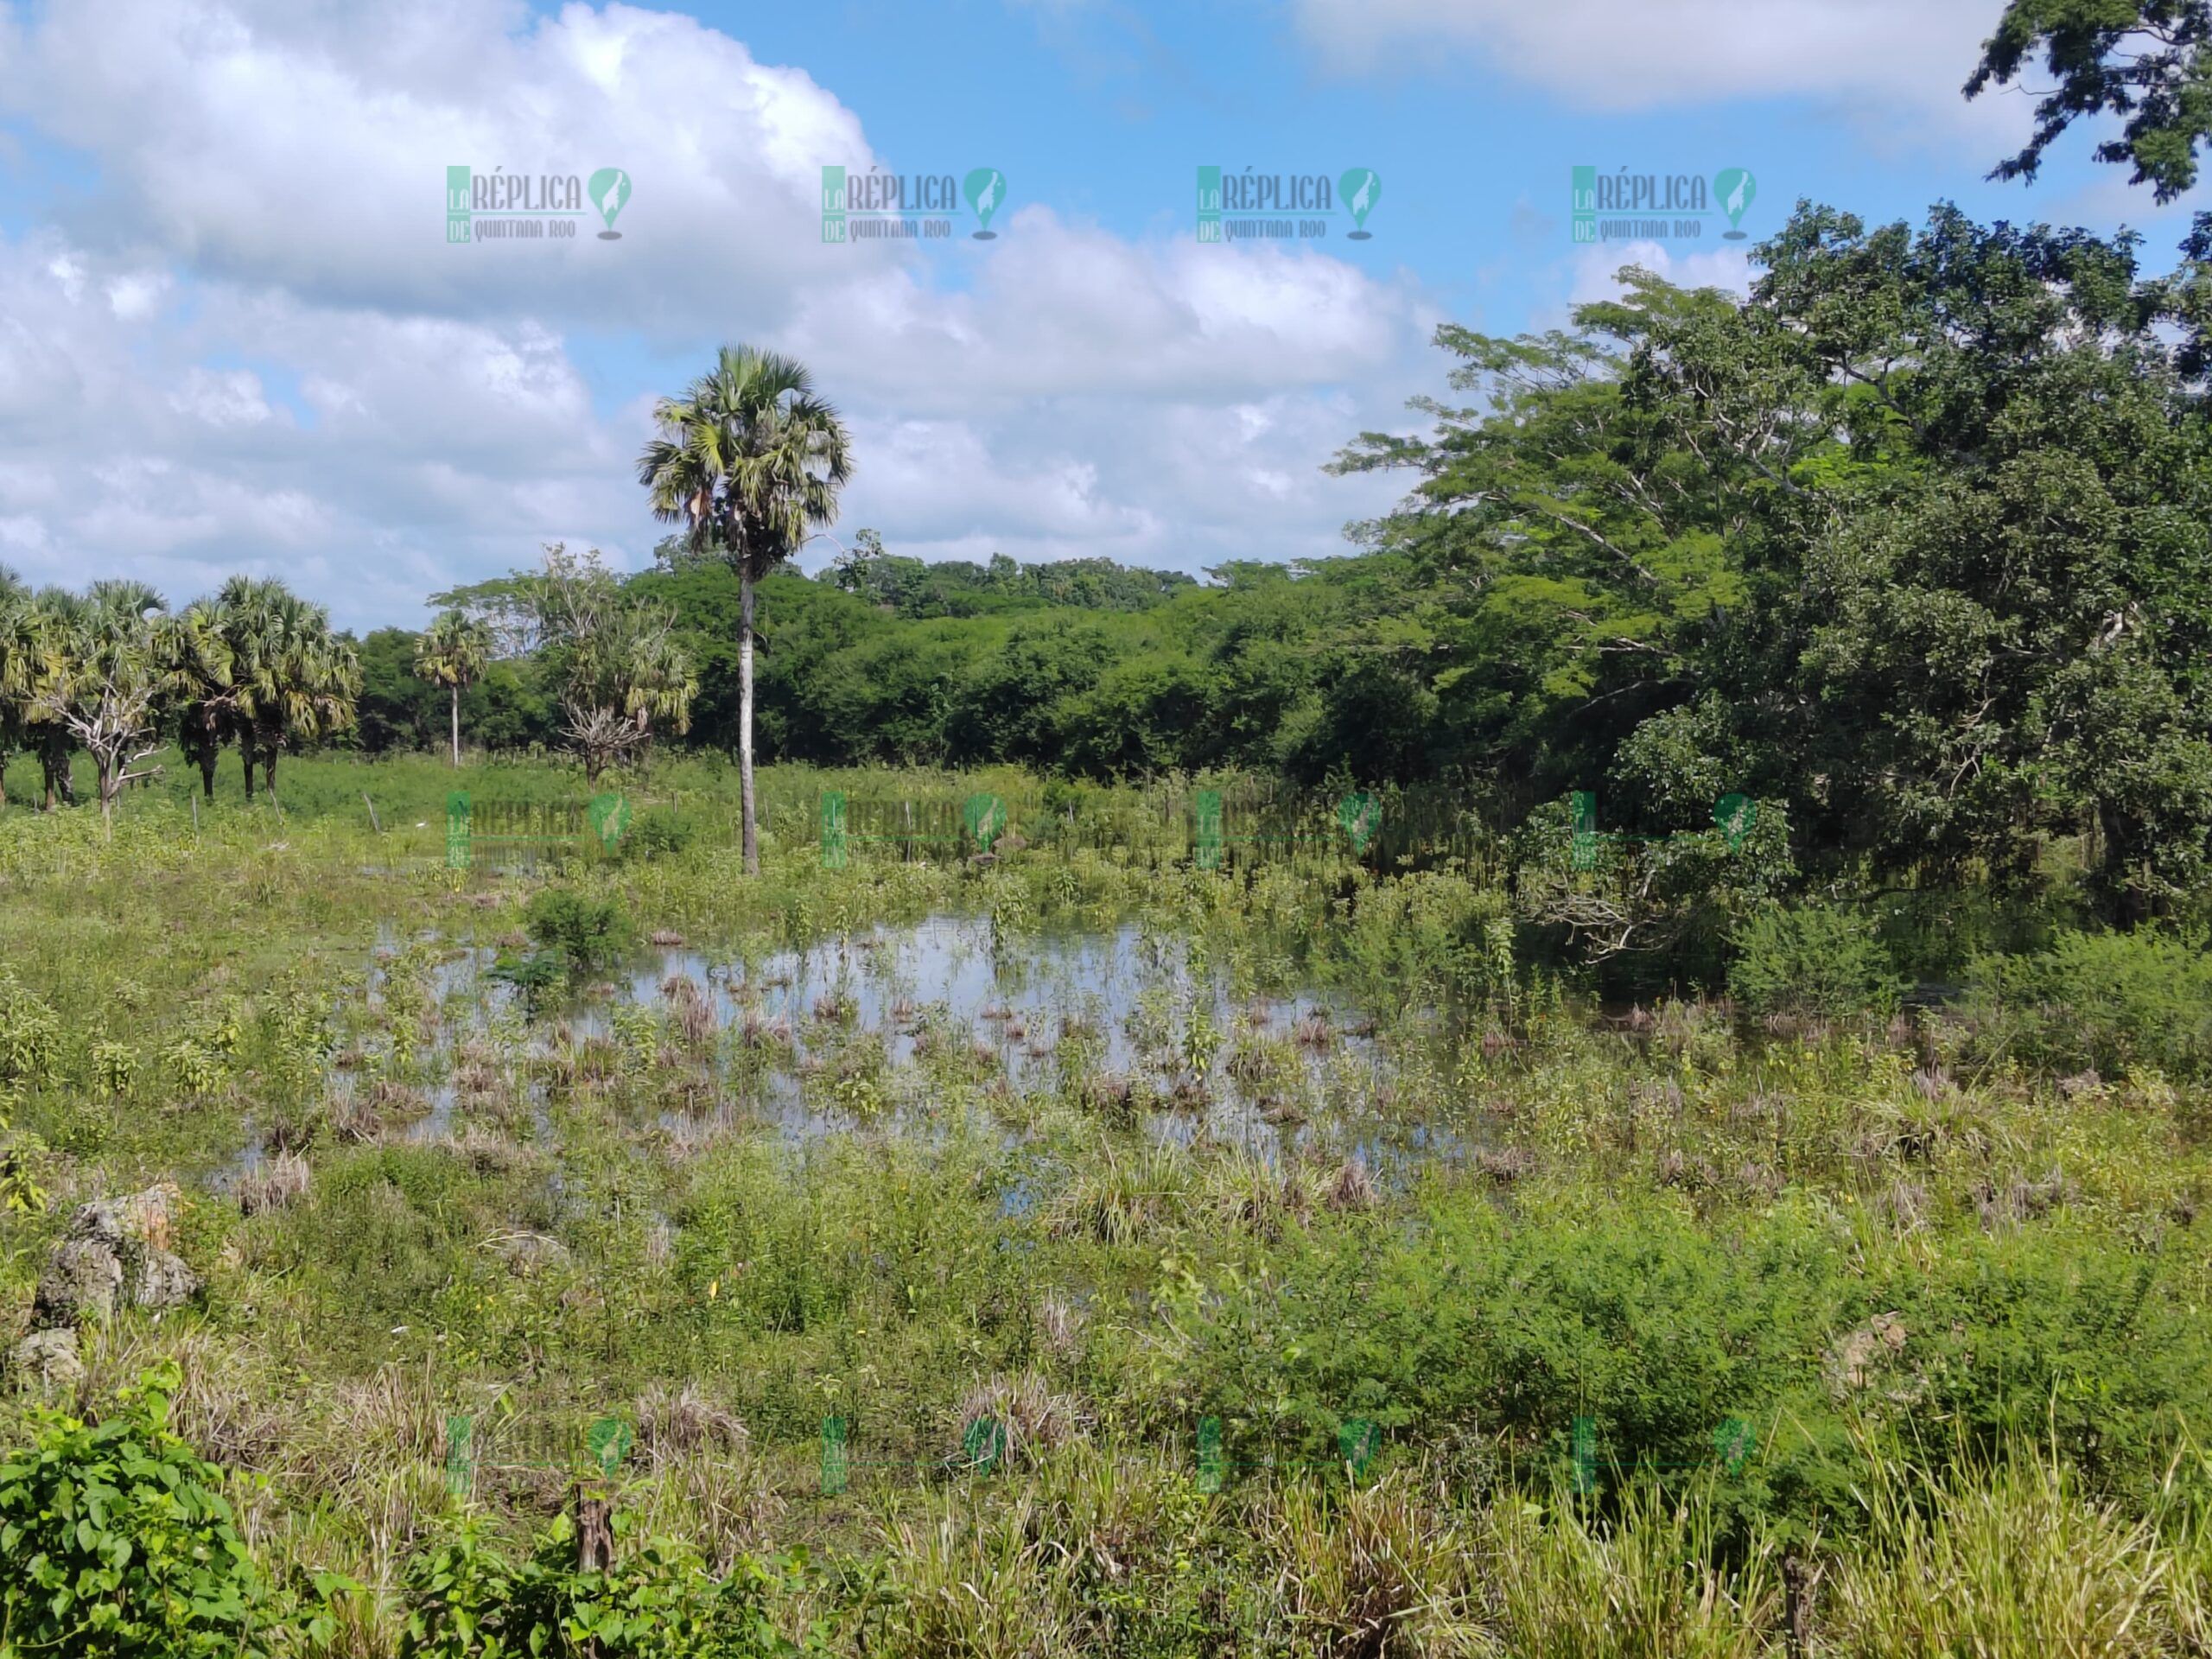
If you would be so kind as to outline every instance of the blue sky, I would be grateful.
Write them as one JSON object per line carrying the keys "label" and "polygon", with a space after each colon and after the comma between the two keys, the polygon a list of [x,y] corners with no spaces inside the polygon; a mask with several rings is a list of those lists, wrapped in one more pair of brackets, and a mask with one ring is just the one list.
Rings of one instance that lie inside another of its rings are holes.
{"label": "blue sky", "polygon": [[[936,557],[1104,556],[1193,570],[1228,559],[1326,556],[1404,480],[1327,478],[1319,466],[1362,428],[1408,424],[1405,398],[1445,390],[1429,334],[1446,319],[1500,333],[1555,325],[1631,259],[1682,281],[1744,284],[1748,242],[1574,246],[1568,227],[1569,169],[1756,176],[1753,243],[1806,196],[1886,220],[1951,199],[1977,216],[2139,227],[2162,266],[2195,203],[2161,211],[2070,137],[2032,188],[1985,180],[2027,124],[2022,95],[1957,96],[1999,0],[1202,0],[1179,5],[1070,0],[528,7],[510,0],[77,0],[0,3],[0,559],[38,582],[137,574],[181,601],[239,569],[287,576],[353,626],[418,622],[429,592],[531,562],[542,542],[587,543],[635,566],[657,537],[630,470],[655,393],[677,390],[722,340],[749,340],[798,352],[855,424],[860,465],[836,534],[873,525],[893,549]],[[563,175],[620,165],[634,185],[618,242],[447,245],[442,174],[448,163]],[[826,163],[914,175],[997,167],[1009,186],[999,238],[824,247],[816,190]],[[1201,247],[1194,226],[1195,168],[1381,176],[1371,235]]]}

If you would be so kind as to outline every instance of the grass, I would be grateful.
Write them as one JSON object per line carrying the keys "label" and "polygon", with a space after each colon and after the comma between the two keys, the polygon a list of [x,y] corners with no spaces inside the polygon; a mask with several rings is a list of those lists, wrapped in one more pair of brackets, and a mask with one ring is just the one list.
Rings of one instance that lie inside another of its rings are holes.
{"label": "grass", "polygon": [[[207,1281],[194,1306],[87,1333],[78,1408],[94,1414],[158,1357],[181,1362],[180,1428],[234,1476],[242,1534],[274,1571],[334,1566],[361,1582],[333,1638],[350,1656],[397,1652],[406,1567],[468,1514],[518,1541],[567,1503],[590,1422],[617,1414],[635,1431],[613,1484],[621,1508],[715,1561],[805,1546],[813,1565],[776,1592],[778,1620],[853,1654],[1778,1654],[1791,1559],[1808,1565],[1816,1652],[2186,1654],[2203,1650],[2211,1165],[2202,1090],[2151,1071],[2063,1076],[1961,1016],[1764,1023],[1694,996],[1609,1017],[1512,938],[1505,895],[1449,869],[1394,880],[1329,859],[1217,874],[1189,869],[1164,823],[1117,848],[1033,845],[993,865],[861,854],[825,870],[804,809],[824,775],[770,770],[763,875],[746,880],[726,835],[674,837],[658,854],[456,874],[443,868],[441,766],[288,761],[284,808],[189,807],[174,772],[102,836],[95,813],[0,816],[0,1093],[49,1206],[0,1219],[0,1302],[17,1319],[74,1203],[175,1178],[188,1192],[179,1249]],[[618,977],[645,993],[549,989],[537,1009],[480,976],[552,888],[614,906],[640,939]],[[999,1007],[957,1018],[944,982],[899,982],[880,937],[938,914],[976,917]],[[1038,941],[1127,927],[1112,1000],[1054,999]],[[685,761],[637,793],[706,825],[728,820],[730,779]],[[576,778],[524,765],[471,770],[471,789],[573,800]],[[921,775],[843,781],[956,800],[976,780]],[[822,1421],[848,1425],[849,1481],[823,1491]],[[1350,1421],[1378,1425],[1379,1452],[1355,1471],[1338,1451]],[[449,1491],[451,1420],[466,1415],[474,1461]],[[1208,1491],[1198,1439],[1211,1421],[1225,1476]],[[32,1433],[23,1397],[0,1402],[10,1445]],[[988,1468],[967,1455],[982,1423],[1004,1433]],[[1725,1421],[1748,1425],[1750,1456],[1715,1450]]]}

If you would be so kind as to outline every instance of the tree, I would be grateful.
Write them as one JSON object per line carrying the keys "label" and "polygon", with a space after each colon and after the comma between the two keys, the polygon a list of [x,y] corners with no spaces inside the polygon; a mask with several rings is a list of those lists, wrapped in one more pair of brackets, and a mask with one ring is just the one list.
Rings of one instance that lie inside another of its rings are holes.
{"label": "tree", "polygon": [[29,593],[12,569],[0,565],[0,807],[5,804],[4,768],[12,751],[29,742],[30,700],[46,674],[44,642]]}
{"label": "tree", "polygon": [[2122,137],[2101,143],[2093,153],[2101,162],[2133,164],[2132,183],[2151,183],[2158,204],[2170,203],[2189,189],[2196,179],[2198,148],[2212,136],[2212,0],[2010,0],[1964,92],[1968,99],[2019,78],[2039,52],[2056,86],[2037,100],[2036,131],[2021,152],[2000,162],[1990,177],[2034,179],[2046,149],[2076,120],[2106,113],[2124,118]]}
{"label": "tree", "polygon": [[238,576],[227,581],[213,605],[219,631],[231,653],[235,694],[233,728],[240,746],[246,798],[252,799],[254,765],[259,760],[270,795],[275,797],[277,760],[283,750],[321,741],[352,725],[360,686],[359,661],[352,644],[332,632],[326,609],[301,599],[279,581]]}
{"label": "tree", "polygon": [[448,688],[450,696],[452,765],[457,770],[461,765],[460,703],[461,690],[483,677],[492,647],[491,630],[456,607],[442,612],[421,637],[416,657],[416,672],[431,684]]}
{"label": "tree", "polygon": [[593,785],[608,767],[626,763],[645,752],[658,725],[678,734],[687,729],[697,683],[688,656],[674,639],[674,614],[667,607],[626,594],[595,550],[580,556],[556,544],[546,548],[543,570],[528,582],[549,677],[557,689],[566,738],[575,750]]}
{"label": "tree", "polygon": [[213,801],[216,769],[221,749],[233,734],[238,714],[238,688],[232,673],[232,659],[220,607],[213,601],[200,600],[182,613],[192,628],[211,633],[221,647],[183,664],[182,679],[175,697],[179,747],[200,772],[205,799]]}
{"label": "tree", "polygon": [[640,455],[638,472],[658,519],[683,525],[695,551],[717,554],[734,563],[740,576],[740,755],[743,856],[748,874],[759,870],[753,760],[755,588],[766,574],[797,551],[810,531],[835,521],[838,491],[849,475],[849,435],[832,407],[815,394],[808,372],[792,359],[746,346],[724,346],[715,368],[695,381],[682,397],[660,400],[654,411],[658,433]]}
{"label": "tree", "polygon": [[225,647],[204,611],[168,617],[157,594],[140,582],[97,582],[51,639],[51,671],[33,701],[40,717],[66,730],[94,760],[102,817],[111,835],[114,804],[127,783],[159,774],[162,767],[138,765],[157,753],[164,701],[194,681],[221,678],[226,671]]}
{"label": "tree", "polygon": [[33,642],[29,655],[43,664],[24,709],[25,735],[41,763],[43,809],[50,812],[58,804],[76,805],[72,764],[79,743],[67,724],[54,715],[41,691],[51,689],[60,666],[63,639],[83,623],[88,600],[65,589],[52,587],[41,590],[33,599],[25,626]]}

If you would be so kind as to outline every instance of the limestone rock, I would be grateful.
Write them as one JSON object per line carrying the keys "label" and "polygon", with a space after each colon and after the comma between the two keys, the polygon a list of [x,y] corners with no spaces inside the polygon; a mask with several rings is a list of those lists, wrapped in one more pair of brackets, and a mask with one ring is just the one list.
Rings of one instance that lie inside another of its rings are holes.
{"label": "limestone rock", "polygon": [[120,1302],[156,1312],[181,1305],[198,1292],[199,1281],[189,1268],[169,1249],[178,1195],[175,1185],[162,1185],[140,1193],[85,1204],[73,1213],[66,1237],[52,1251],[37,1287],[31,1323],[36,1332],[106,1323]]}
{"label": "limestone rock", "polygon": [[124,1281],[124,1269],[115,1249],[96,1238],[72,1236],[54,1247],[37,1286],[32,1322],[35,1331],[49,1331],[87,1323],[104,1324],[112,1316]]}
{"label": "limestone rock", "polygon": [[50,1392],[70,1391],[86,1376],[75,1329],[66,1327],[35,1331],[10,1350],[6,1370],[9,1379],[19,1385],[33,1385]]}
{"label": "limestone rock", "polygon": [[71,1219],[70,1237],[100,1241],[120,1253],[132,1244],[149,1249],[167,1250],[172,1246],[175,1211],[181,1199],[178,1188],[172,1183],[162,1183],[138,1193],[81,1205]]}
{"label": "limestone rock", "polygon": [[165,1249],[149,1249],[143,1253],[128,1287],[131,1304],[138,1308],[157,1311],[181,1306],[197,1294],[200,1281],[182,1259]]}

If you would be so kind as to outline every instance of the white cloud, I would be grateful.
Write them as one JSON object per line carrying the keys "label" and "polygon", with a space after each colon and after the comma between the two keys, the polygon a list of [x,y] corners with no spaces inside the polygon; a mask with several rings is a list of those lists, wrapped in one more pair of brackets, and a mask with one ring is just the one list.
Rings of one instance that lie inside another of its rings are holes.
{"label": "white cloud", "polygon": [[1569,284],[1569,304],[1575,305],[1618,297],[1624,292],[1618,273],[1629,267],[1639,267],[1671,283],[1682,288],[1719,288],[1738,295],[1748,295],[1754,276],[1747,253],[1735,248],[1702,249],[1685,252],[1650,239],[1586,246],[1577,251]]}
{"label": "white cloud", "polygon": [[[646,429],[646,388],[607,385],[582,336],[636,332],[679,363],[734,338],[797,350],[855,425],[859,463],[839,532],[873,524],[898,551],[1043,558],[1097,554],[1192,569],[1230,558],[1312,556],[1342,550],[1338,525],[1387,505],[1402,480],[1325,478],[1319,467],[1361,427],[1403,424],[1402,398],[1440,378],[1425,342],[1437,316],[1409,279],[1381,281],[1322,252],[1125,239],[1030,205],[988,249],[960,245],[940,264],[898,244],[826,247],[819,241],[818,168],[876,162],[859,118],[801,71],[759,63],[744,45],[687,18],[616,4],[537,16],[508,0],[396,0],[372,9],[332,0],[75,0],[20,19],[0,4],[0,107],[92,158],[100,185],[56,222],[0,248],[0,548],[34,580],[79,582],[90,573],[138,575],[181,599],[240,569],[288,576],[353,625],[416,619],[426,593],[526,563],[542,540],[594,543],[635,564],[658,537],[631,469]],[[446,245],[442,187],[448,162],[532,172],[623,165],[636,185],[615,243]],[[99,461],[127,429],[130,458]]]}

